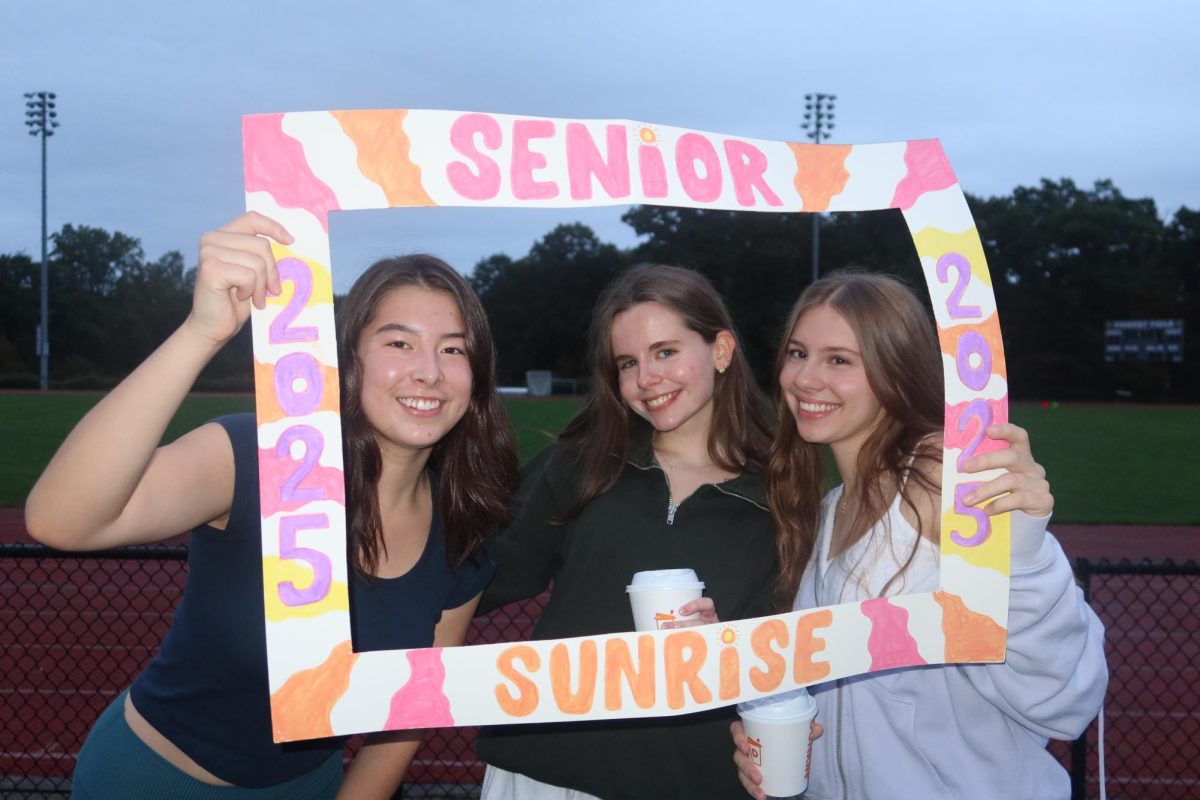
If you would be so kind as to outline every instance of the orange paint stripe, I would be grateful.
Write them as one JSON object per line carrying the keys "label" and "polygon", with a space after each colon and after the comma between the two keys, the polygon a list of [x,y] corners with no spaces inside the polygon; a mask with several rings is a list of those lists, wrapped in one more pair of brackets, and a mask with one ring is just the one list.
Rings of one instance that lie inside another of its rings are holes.
{"label": "orange paint stripe", "polygon": [[1005,659],[1007,632],[988,616],[969,610],[959,596],[941,590],[934,592],[934,598],[943,609],[942,628],[945,640],[945,663],[999,662]]}
{"label": "orange paint stripe", "polygon": [[351,641],[343,641],[334,647],[326,661],[317,667],[295,673],[271,696],[272,720],[274,737],[277,742],[333,736],[330,716],[333,706],[348,691],[351,670],[358,656],[352,650]]}
{"label": "orange paint stripe", "polygon": [[821,145],[787,142],[796,160],[797,168],[794,184],[803,201],[803,211],[823,211],[827,209],[832,198],[843,191],[849,179],[850,175],[845,166],[845,161],[852,149],[852,145]]}
{"label": "orange paint stripe", "polygon": [[403,122],[407,114],[407,110],[371,110],[367,111],[336,111],[331,113],[358,148],[357,164],[364,176],[380,185],[392,207],[407,206],[432,206],[436,204],[425,191],[421,181],[420,168],[409,159],[411,142],[403,129]]}
{"label": "orange paint stripe", "polygon": [[970,326],[960,325],[939,329],[939,341],[942,352],[953,359],[957,351],[958,342],[962,335],[968,331],[975,331],[987,342],[991,357],[991,373],[1007,377],[1006,363],[998,315],[994,313],[981,322]]}
{"label": "orange paint stripe", "polygon": [[[274,378],[275,368],[274,364],[264,364],[256,359],[254,363],[255,381],[255,398],[258,421],[260,425],[283,419],[286,415],[279,403],[274,386]],[[322,399],[316,411],[332,411],[340,413],[340,400],[337,368],[321,365],[323,388]]]}

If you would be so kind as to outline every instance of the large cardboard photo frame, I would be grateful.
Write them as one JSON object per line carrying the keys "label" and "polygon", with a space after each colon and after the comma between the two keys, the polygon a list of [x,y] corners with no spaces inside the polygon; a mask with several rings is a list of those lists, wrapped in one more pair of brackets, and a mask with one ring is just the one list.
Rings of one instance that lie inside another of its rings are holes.
{"label": "large cardboard photo frame", "polygon": [[[655,716],[693,712],[773,694],[803,685],[904,666],[1004,661],[1006,641],[1010,554],[1009,515],[989,516],[962,503],[961,497],[992,474],[963,475],[963,459],[1004,445],[984,437],[986,425],[1007,421],[1007,381],[998,316],[982,245],[961,188],[937,139],[850,145],[766,141],[624,120],[573,120],[437,110],[364,110],[266,114],[243,117],[246,206],[282,222],[296,239],[290,247],[273,245],[285,291],[252,314],[258,431],[267,653],[275,741],[287,741],[392,729]],[[354,653],[350,631],[342,455],[329,231],[329,212],[419,206],[561,207],[646,204],[782,213],[900,209],[911,233],[929,288],[943,356],[946,406],[941,511],[941,582],[938,590],[692,628],[450,648]]]}

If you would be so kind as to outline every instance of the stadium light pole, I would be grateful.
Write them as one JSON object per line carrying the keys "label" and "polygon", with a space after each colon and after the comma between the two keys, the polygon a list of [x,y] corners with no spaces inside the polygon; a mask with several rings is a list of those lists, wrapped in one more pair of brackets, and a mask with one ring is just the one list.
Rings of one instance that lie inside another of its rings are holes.
{"label": "stadium light pole", "polygon": [[[820,144],[822,139],[826,139],[835,126],[833,122],[836,94],[810,93],[805,95],[805,106],[804,121],[801,126],[807,135],[816,144]],[[812,213],[812,282],[816,282],[819,277],[819,213]]]}
{"label": "stadium light pole", "polygon": [[51,91],[25,92],[26,106],[26,123],[30,136],[41,136],[42,194],[41,219],[40,321],[37,339],[37,353],[40,359],[40,388],[44,391],[48,389],[49,358],[48,316],[47,213],[47,139],[59,125],[55,104],[56,94]]}

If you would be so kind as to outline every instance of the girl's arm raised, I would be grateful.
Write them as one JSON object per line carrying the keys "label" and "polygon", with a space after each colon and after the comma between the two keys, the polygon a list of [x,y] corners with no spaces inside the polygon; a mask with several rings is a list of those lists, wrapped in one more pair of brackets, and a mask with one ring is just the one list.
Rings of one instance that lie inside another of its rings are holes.
{"label": "girl's arm raised", "polygon": [[233,484],[233,453],[224,432],[216,424],[202,427],[161,448],[156,446],[202,368],[248,319],[251,302],[262,309],[268,292],[280,292],[278,273],[265,235],[287,244],[292,238],[278,223],[253,212],[202,238],[192,310],[179,329],[82,419],[61,446],[29,494],[25,509],[27,529],[36,540],[60,549],[95,550],[165,538],[222,516],[230,507]]}

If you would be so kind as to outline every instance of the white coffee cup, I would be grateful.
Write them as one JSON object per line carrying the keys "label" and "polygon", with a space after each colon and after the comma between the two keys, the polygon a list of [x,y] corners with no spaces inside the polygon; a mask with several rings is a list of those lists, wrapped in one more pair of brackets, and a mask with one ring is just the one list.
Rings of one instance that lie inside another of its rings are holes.
{"label": "white coffee cup", "polygon": [[803,687],[784,693],[739,704],[737,708],[750,746],[750,759],[758,768],[762,777],[761,789],[770,797],[792,797],[802,793],[807,789],[811,760],[810,730],[817,711],[816,702]]}
{"label": "white coffee cup", "polygon": [[631,584],[627,586],[636,631],[649,631],[660,630],[663,622],[697,618],[697,613],[684,617],[679,615],[678,610],[683,604],[701,597],[705,584],[699,580],[693,569],[667,569],[638,572],[634,574]]}

